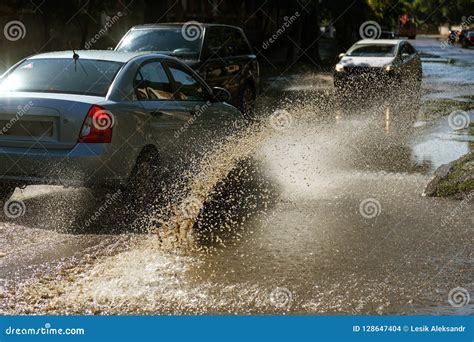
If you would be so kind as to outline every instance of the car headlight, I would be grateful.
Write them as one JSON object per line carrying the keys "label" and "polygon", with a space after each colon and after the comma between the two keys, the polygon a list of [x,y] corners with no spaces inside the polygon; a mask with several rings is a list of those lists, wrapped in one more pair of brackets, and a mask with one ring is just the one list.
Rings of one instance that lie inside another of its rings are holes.
{"label": "car headlight", "polygon": [[390,64],[385,66],[384,65],[384,70],[387,72],[393,72],[394,70],[394,66]]}
{"label": "car headlight", "polygon": [[335,68],[336,72],[343,72],[344,70],[344,66],[341,64],[336,64]]}

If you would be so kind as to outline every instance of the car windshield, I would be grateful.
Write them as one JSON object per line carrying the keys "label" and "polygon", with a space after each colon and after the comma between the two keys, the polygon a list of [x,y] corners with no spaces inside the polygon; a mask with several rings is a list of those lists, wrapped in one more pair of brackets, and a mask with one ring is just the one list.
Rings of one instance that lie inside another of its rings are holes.
{"label": "car windshield", "polygon": [[102,96],[106,95],[111,84],[122,64],[118,62],[81,59],[79,58],[76,62],[72,58],[64,59],[36,59],[26,60],[3,78],[0,82],[0,91],[21,92],[44,92],[87,95]]}
{"label": "car windshield", "polygon": [[369,44],[365,45],[361,44],[357,44],[348,51],[346,55],[351,56],[357,57],[355,56],[366,57],[391,57],[395,56],[396,49],[396,45],[390,44]]}
{"label": "car windshield", "polygon": [[202,43],[202,36],[199,36],[199,31],[190,32],[188,37],[186,33],[182,33],[181,27],[165,27],[167,28],[149,29],[139,29],[130,31],[115,49],[116,51],[127,52],[152,51],[183,56],[195,57],[199,54]]}

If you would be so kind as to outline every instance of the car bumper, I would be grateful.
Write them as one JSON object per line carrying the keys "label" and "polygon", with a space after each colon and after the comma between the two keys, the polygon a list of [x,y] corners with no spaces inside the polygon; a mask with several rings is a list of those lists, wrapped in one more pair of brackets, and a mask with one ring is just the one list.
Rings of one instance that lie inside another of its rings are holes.
{"label": "car bumper", "polygon": [[6,182],[20,185],[39,184],[49,184],[71,186],[113,186],[123,184],[128,177],[133,166],[134,158],[124,158],[127,154],[112,150],[109,144],[91,144],[79,143],[69,150],[54,150],[32,149],[13,147],[0,147],[0,182]]}
{"label": "car bumper", "polygon": [[380,72],[364,73],[338,72],[334,74],[334,82],[335,86],[340,87],[362,87],[368,89],[366,90],[374,89],[378,90],[383,89],[387,89],[392,86],[398,85],[401,81],[400,75],[396,73]]}

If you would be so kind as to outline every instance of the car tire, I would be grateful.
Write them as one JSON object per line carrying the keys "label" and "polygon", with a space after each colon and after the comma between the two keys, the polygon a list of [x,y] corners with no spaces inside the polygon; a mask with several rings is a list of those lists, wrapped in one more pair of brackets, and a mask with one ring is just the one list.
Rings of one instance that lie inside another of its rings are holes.
{"label": "car tire", "polygon": [[128,200],[137,203],[143,203],[152,201],[157,187],[157,183],[160,177],[158,152],[155,150],[149,150],[144,152],[139,156],[126,185],[124,189]]}
{"label": "car tire", "polygon": [[239,106],[238,104],[239,109],[242,113],[245,119],[249,120],[254,119],[255,113],[255,106],[256,94],[255,89],[250,83],[246,83],[242,89],[240,93],[239,100]]}

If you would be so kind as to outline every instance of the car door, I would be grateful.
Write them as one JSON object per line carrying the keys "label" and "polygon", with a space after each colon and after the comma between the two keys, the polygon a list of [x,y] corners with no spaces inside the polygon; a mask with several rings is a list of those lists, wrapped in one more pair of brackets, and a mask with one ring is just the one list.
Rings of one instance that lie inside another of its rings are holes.
{"label": "car door", "polygon": [[228,76],[227,61],[227,52],[224,44],[226,39],[219,27],[214,26],[210,26],[206,28],[204,37],[203,48],[201,56],[201,62],[197,70],[198,72],[210,87],[223,87],[227,89]]}
{"label": "car door", "polygon": [[231,27],[224,27],[223,30],[225,39],[224,48],[227,54],[226,61],[226,74],[227,76],[226,87],[230,92],[234,100],[240,95],[241,87],[250,73],[249,69],[252,67],[252,61],[250,48],[241,30]]}
{"label": "car door", "polygon": [[190,118],[189,114],[174,97],[171,81],[161,61],[159,60],[148,60],[139,67],[134,80],[134,88],[136,99],[143,110],[143,129],[146,135],[147,143],[157,146],[163,159],[167,161],[172,161],[176,159],[177,155],[176,151],[186,144],[182,140],[177,138],[175,134]]}
{"label": "car door", "polygon": [[196,151],[203,152],[224,136],[231,133],[234,121],[242,119],[240,113],[236,108],[226,103],[218,102],[213,100],[212,90],[200,79],[196,76],[192,70],[174,61],[166,61],[165,64],[170,76],[175,101],[178,103],[183,113],[187,114],[188,119],[185,126],[181,127],[178,132],[181,139],[184,141]]}

